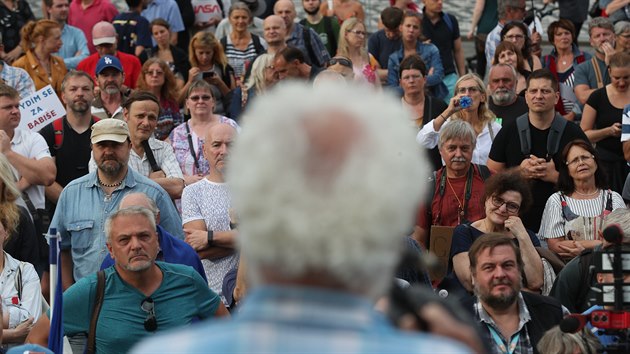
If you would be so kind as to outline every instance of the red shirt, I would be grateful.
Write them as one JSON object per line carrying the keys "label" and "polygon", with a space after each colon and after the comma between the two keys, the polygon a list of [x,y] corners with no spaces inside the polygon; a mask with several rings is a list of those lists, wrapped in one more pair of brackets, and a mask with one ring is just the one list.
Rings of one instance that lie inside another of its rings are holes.
{"label": "red shirt", "polygon": [[[443,196],[440,196],[439,186],[441,177],[443,172],[445,173],[445,167],[437,172],[435,187],[435,192],[430,206],[432,211],[431,216],[433,220],[428,220],[426,210],[426,205],[422,207],[417,216],[417,225],[428,231],[432,225],[449,226],[456,226],[460,224],[459,215],[459,203],[464,203],[465,197],[465,188],[467,176],[456,178],[447,178],[450,183],[446,183]],[[479,220],[485,217],[485,212],[482,199],[484,192],[484,181],[475,167],[472,183],[471,196],[467,204],[467,208],[466,217],[467,221],[472,222]]]}
{"label": "red shirt", "polygon": [[83,8],[81,0],[75,0],[70,2],[68,17],[67,23],[82,30],[86,37],[89,51],[92,54],[96,52],[95,48],[92,41],[92,29],[98,22],[105,21],[111,23],[114,17],[119,13],[115,6],[108,0],[94,0],[87,8]]}
{"label": "red shirt", "polygon": [[[123,84],[132,89],[134,89],[141,71],[142,66],[138,58],[132,55],[117,51],[115,55],[121,62],[124,72],[125,78]],[[96,82],[95,70],[100,57],[98,53],[94,53],[86,58],[78,64],[77,69],[87,72]]]}

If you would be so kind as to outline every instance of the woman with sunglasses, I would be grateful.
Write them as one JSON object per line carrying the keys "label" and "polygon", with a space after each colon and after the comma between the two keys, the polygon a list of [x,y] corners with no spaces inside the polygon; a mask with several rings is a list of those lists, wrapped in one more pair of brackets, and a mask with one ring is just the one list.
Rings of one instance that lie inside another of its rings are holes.
{"label": "woman with sunglasses", "polygon": [[178,93],[176,80],[167,63],[161,59],[153,57],[144,62],[142,69],[142,73],[139,77],[137,89],[151,92],[160,100],[160,113],[154,135],[156,139],[165,140],[176,125],[181,124],[184,120],[181,114],[177,100]]}
{"label": "woman with sunglasses", "polygon": [[550,196],[545,206],[538,235],[546,239],[549,249],[565,259],[570,259],[578,255],[585,249],[592,249],[601,243],[600,231],[604,216],[615,209],[625,207],[622,197],[616,192],[607,189],[607,185],[605,172],[600,165],[600,156],[598,152],[589,142],[581,140],[575,140],[568,143],[562,151],[562,158],[564,163],[557,166],[559,174],[557,185],[559,191]]}
{"label": "woman with sunglasses", "polygon": [[489,233],[501,233],[513,237],[520,250],[525,265],[523,270],[524,274],[523,287],[537,293],[543,285],[543,263],[535,247],[540,247],[540,242],[534,232],[525,228],[519,216],[531,205],[532,198],[528,183],[521,176],[517,171],[498,173],[485,181],[484,204],[486,218],[470,223],[457,226],[453,232],[447,280],[449,281],[450,291],[457,290],[457,285],[461,285],[470,294],[473,289],[468,252],[473,242],[482,235]]}
{"label": "woman with sunglasses", "polygon": [[169,140],[174,150],[177,159],[184,176],[184,180],[186,185],[194,183],[200,180],[209,173],[210,167],[208,162],[205,158],[203,152],[203,146],[205,137],[210,126],[219,123],[226,123],[231,125],[240,131],[240,128],[234,120],[218,114],[213,113],[215,103],[212,88],[210,84],[203,80],[195,80],[190,84],[186,93],[185,106],[190,113],[191,118],[178,126],[170,133]]}
{"label": "woman with sunglasses", "polygon": [[[418,143],[427,148],[432,149],[437,146],[440,132],[443,126],[451,120],[460,119],[466,121],[471,124],[477,135],[477,141],[472,158],[472,162],[478,164],[485,165],[487,161],[491,146],[494,138],[501,129],[501,125],[495,121],[496,117],[489,109],[487,102],[488,100],[483,81],[475,73],[468,73],[458,79],[454,89],[455,95],[450,101],[448,107],[428,123],[424,125],[417,135],[416,139]],[[468,103],[467,107],[462,106],[462,103]]]}
{"label": "woman with sunglasses", "polygon": [[354,77],[356,81],[371,84],[377,87],[381,86],[380,80],[376,71],[381,68],[377,61],[372,55],[367,52],[366,39],[367,33],[364,24],[354,17],[352,17],[343,22],[340,32],[337,54],[339,56],[347,57],[353,64]]}

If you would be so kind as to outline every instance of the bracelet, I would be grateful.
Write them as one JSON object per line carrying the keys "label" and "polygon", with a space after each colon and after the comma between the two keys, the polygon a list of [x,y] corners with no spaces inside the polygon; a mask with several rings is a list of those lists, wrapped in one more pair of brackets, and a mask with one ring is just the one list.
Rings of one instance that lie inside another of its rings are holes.
{"label": "bracelet", "polygon": [[213,242],[213,232],[212,230],[208,230],[207,232],[207,236],[208,246],[211,246]]}
{"label": "bracelet", "polygon": [[438,117],[443,119],[443,122],[446,122],[446,119],[441,113]]}

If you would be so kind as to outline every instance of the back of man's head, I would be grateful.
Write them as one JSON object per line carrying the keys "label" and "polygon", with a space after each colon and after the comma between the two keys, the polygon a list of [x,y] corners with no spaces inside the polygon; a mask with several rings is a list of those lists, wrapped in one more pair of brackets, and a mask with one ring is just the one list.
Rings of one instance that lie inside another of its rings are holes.
{"label": "back of man's head", "polygon": [[[244,116],[243,131],[233,149],[227,180],[233,188],[233,201],[241,222],[239,240],[255,281],[272,282],[277,279],[287,282],[307,280],[313,286],[330,286],[367,295],[380,295],[391,279],[403,238],[410,228],[414,212],[423,190],[419,182],[426,176],[428,163],[417,152],[412,131],[403,117],[407,116],[398,102],[391,97],[358,87],[349,90],[346,85],[322,84],[314,88],[292,82],[256,101],[250,112],[256,112],[254,116]],[[383,116],[398,117],[383,125]]]}
{"label": "back of man's head", "polygon": [[403,16],[403,12],[400,8],[394,7],[388,7],[381,12],[381,21],[385,27],[391,30],[397,29],[400,25],[402,21]]}
{"label": "back of man's head", "polygon": [[287,63],[291,63],[295,60],[297,60],[300,64],[305,63],[305,56],[304,54],[299,48],[291,46],[288,46],[279,51],[276,55],[276,57],[281,56],[282,56]]}
{"label": "back of man's head", "polygon": [[630,244],[630,209],[626,208],[620,208],[613,210],[610,214],[606,216],[603,225],[603,230],[611,226],[615,225],[619,227],[623,234],[623,238],[622,243],[626,244]]}

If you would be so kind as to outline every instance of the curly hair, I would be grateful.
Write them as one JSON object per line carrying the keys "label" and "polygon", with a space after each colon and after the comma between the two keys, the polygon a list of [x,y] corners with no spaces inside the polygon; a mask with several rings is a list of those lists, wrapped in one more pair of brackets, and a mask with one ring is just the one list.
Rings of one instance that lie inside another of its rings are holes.
{"label": "curly hair", "polygon": [[518,192],[521,196],[521,205],[519,211],[521,215],[531,206],[533,199],[531,192],[530,185],[517,169],[513,169],[498,173],[492,176],[485,181],[484,195],[483,200],[484,202],[493,196],[497,196],[509,191]]}
{"label": "curly hair", "polygon": [[16,203],[21,194],[17,187],[12,167],[4,154],[0,154],[0,220],[5,228],[8,236],[5,240],[5,243],[18,227],[20,218],[19,209]]}
{"label": "curly hair", "polygon": [[151,65],[155,64],[159,65],[164,74],[165,81],[160,90],[160,98],[176,102],[178,96],[177,83],[174,75],[168,65],[165,61],[156,57],[151,57],[145,62],[142,67],[142,75],[139,76],[137,84],[137,89],[143,90],[150,91],[147,83],[145,77]]}

